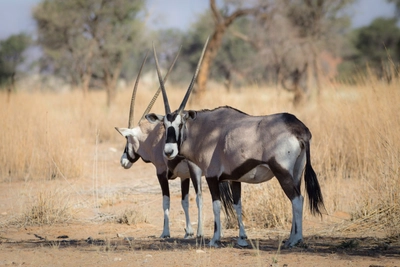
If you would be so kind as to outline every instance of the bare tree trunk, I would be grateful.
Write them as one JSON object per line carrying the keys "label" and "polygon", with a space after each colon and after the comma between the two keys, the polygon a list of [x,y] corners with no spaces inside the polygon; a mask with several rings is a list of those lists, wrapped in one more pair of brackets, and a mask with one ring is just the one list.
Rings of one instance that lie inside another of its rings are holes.
{"label": "bare tree trunk", "polygon": [[205,52],[201,68],[200,67],[199,73],[197,79],[197,87],[196,94],[199,98],[203,98],[206,89],[206,85],[210,71],[211,65],[217,54],[218,50],[221,46],[223,34],[224,34],[227,28],[223,25],[218,25],[215,30],[209,42],[207,50]]}
{"label": "bare tree trunk", "polygon": [[319,55],[320,57],[318,49],[314,44],[311,44],[312,56],[313,56],[312,60],[313,66],[313,70],[315,79],[316,87],[315,92],[311,92],[311,95],[312,99],[315,95],[317,99],[318,98],[319,98],[321,91],[322,87],[321,83],[321,79],[320,75],[321,73],[319,61],[320,60]]}
{"label": "bare tree trunk", "polygon": [[85,99],[88,93],[89,87],[89,86],[92,74],[91,68],[90,66],[90,71],[88,71],[83,74],[82,81],[82,88],[83,96]]}
{"label": "bare tree trunk", "polygon": [[95,42],[93,39],[90,44],[87,56],[85,57],[84,66],[86,66],[86,68],[83,72],[81,76],[82,76],[82,90],[84,98],[86,98],[87,94],[88,94],[89,86],[92,75],[92,69],[91,60],[92,62],[94,51],[93,53]]}
{"label": "bare tree trunk", "polygon": [[7,86],[7,101],[6,99],[7,104],[10,102],[11,96],[12,91],[15,89],[15,73],[11,73],[13,74],[11,75],[9,84]]}
{"label": "bare tree trunk", "polygon": [[117,83],[122,67],[122,63],[118,63],[114,70],[115,71],[111,73],[108,69],[109,68],[104,68],[103,73],[104,71],[104,75],[106,90],[107,98],[106,103],[108,108],[109,107],[114,103],[117,93]]}
{"label": "bare tree trunk", "polygon": [[212,63],[215,58],[220,47],[221,47],[223,35],[224,35],[228,27],[233,23],[235,19],[245,15],[252,14],[258,11],[262,7],[258,7],[247,9],[239,9],[235,11],[229,16],[223,16],[220,12],[216,5],[215,0],[210,0],[210,6],[215,23],[214,31],[210,39],[207,50],[205,52],[202,65],[199,71],[197,79],[197,87],[195,91],[198,98],[202,98],[204,94],[206,89],[206,85]]}
{"label": "bare tree trunk", "polygon": [[307,73],[308,66],[307,62],[306,64],[304,64],[302,71],[297,68],[289,75],[292,81],[292,88],[291,88],[286,85],[286,80],[287,79],[283,78],[281,83],[283,88],[286,90],[294,92],[293,105],[294,107],[298,107],[302,104],[304,103],[305,95],[305,93],[300,84],[301,80],[304,76],[305,73]]}

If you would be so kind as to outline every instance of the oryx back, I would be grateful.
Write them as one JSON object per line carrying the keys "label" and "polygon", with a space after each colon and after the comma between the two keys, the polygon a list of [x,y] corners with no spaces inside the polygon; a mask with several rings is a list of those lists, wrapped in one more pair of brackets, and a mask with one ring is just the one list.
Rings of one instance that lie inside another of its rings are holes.
{"label": "oryx back", "polygon": [[285,168],[290,167],[301,153],[305,142],[310,141],[311,135],[307,127],[293,115],[287,113],[283,113],[266,116],[250,116],[240,111],[230,107],[222,107],[212,110],[205,110],[197,112],[195,119],[186,121],[187,132],[179,152],[189,159],[200,163],[200,167],[204,170],[207,177],[218,177],[222,180],[226,179],[252,183],[264,182],[274,176],[268,165],[277,161]]}

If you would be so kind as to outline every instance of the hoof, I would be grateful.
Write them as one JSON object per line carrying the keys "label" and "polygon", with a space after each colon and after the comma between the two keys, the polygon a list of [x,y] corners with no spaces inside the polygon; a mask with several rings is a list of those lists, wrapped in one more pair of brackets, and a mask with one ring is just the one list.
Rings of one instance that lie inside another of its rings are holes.
{"label": "hoof", "polygon": [[159,237],[165,239],[166,238],[170,238],[170,235],[165,234],[164,236],[164,234]]}
{"label": "hoof", "polygon": [[237,240],[237,244],[241,247],[248,247],[249,245],[246,240],[248,238],[246,237],[239,237]]}
{"label": "hoof", "polygon": [[194,234],[192,233],[186,233],[184,237],[184,239],[188,239],[193,238]]}
{"label": "hoof", "polygon": [[215,241],[211,240],[208,245],[209,247],[213,247],[216,248],[220,247],[220,243],[221,245],[220,241]]}
{"label": "hoof", "polygon": [[299,246],[300,247],[303,242],[301,238],[300,240],[294,241],[290,241],[288,240],[284,242],[284,248],[291,248],[297,246]]}

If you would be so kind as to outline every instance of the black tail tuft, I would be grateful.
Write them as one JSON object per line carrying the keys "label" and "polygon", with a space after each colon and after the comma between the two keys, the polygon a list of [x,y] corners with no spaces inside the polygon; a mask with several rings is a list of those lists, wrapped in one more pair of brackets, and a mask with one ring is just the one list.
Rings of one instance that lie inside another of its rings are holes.
{"label": "black tail tuft", "polygon": [[233,207],[233,196],[231,187],[231,183],[228,181],[224,181],[219,183],[220,196],[221,202],[223,209],[223,211],[228,221],[230,221],[236,217],[236,214]]}
{"label": "black tail tuft", "polygon": [[308,141],[306,144],[306,155],[305,180],[305,184],[307,193],[309,200],[309,205],[310,210],[313,215],[320,214],[318,215],[322,216],[322,210],[326,211],[323,200],[323,198],[319,183],[317,177],[317,176],[313,169],[311,165],[310,156],[310,145]]}

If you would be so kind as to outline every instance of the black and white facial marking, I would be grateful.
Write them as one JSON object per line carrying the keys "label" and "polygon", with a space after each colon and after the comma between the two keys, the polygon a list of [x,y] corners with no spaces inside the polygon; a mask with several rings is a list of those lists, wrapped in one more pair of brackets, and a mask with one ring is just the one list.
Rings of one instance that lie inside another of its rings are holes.
{"label": "black and white facial marking", "polygon": [[126,145],[123,153],[120,160],[121,166],[122,166],[126,169],[128,169],[141,157],[137,152],[138,146],[139,148],[139,143],[137,137],[137,136],[141,134],[141,133],[140,129],[136,128],[131,129],[129,128],[116,128],[118,127],[114,128],[123,136],[126,138]]}
{"label": "black and white facial marking", "polygon": [[127,138],[127,142],[123,153],[120,160],[121,165],[126,169],[128,169],[141,157],[135,151],[131,143],[130,143]]}
{"label": "black and white facial marking", "polygon": [[168,159],[173,159],[178,155],[181,142],[182,130],[183,122],[183,118],[180,113],[171,113],[173,114],[168,114],[164,117],[164,121],[163,121],[166,132],[166,139],[164,149],[164,156]]}

